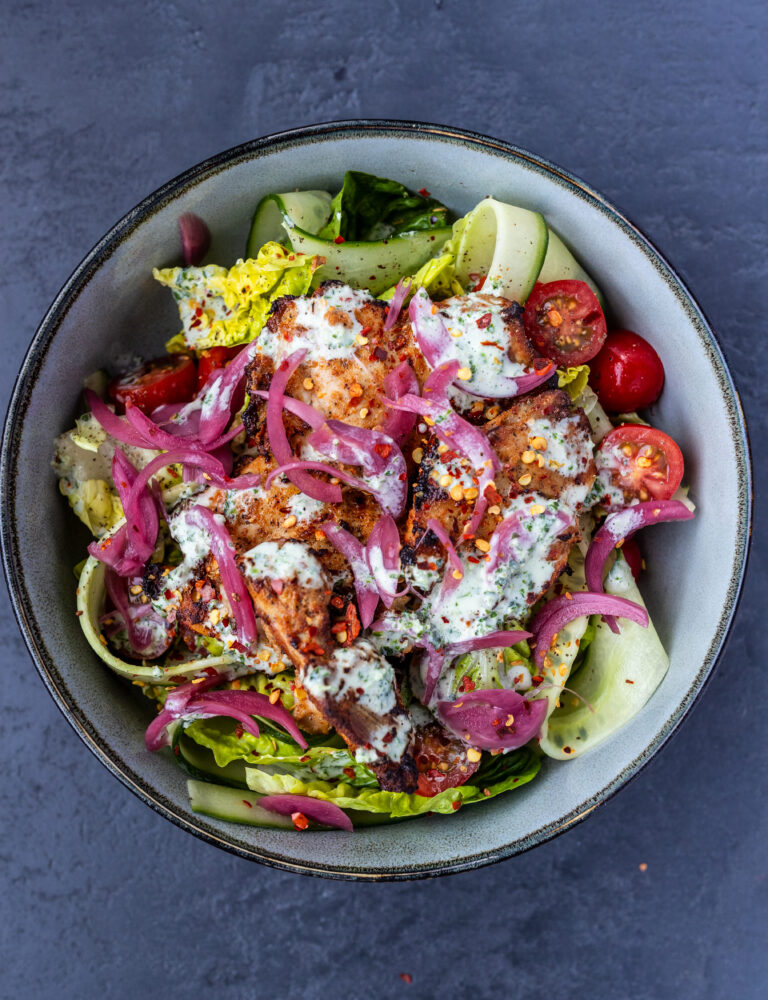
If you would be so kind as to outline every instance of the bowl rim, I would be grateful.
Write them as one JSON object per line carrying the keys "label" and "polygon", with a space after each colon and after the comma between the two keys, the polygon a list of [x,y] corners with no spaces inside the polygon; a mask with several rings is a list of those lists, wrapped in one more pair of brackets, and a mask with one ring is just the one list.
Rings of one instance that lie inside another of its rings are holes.
{"label": "bowl rim", "polygon": [[[707,318],[679,274],[643,232],[604,196],[563,168],[516,145],[472,131],[444,125],[396,119],[351,119],[318,123],[273,133],[232,147],[184,171],[147,196],[117,222],[84,257],[60,289],[36,330],[15,381],[5,419],[0,456],[0,520],[3,567],[15,617],[36,669],[58,708],[89,749],[123,784],[157,812],[181,828],[236,855],[280,869],[337,879],[392,881],[430,877],[477,868],[520,854],[568,830],[628,783],[668,741],[700,697],[725,647],[743,588],[751,540],[753,511],[751,453],[744,411],[721,346]],[[710,648],[683,699],[643,751],[599,791],[566,816],[504,846],[447,861],[376,869],[331,864],[307,864],[243,843],[209,825],[202,816],[182,813],[176,804],[155,791],[95,731],[67,687],[45,645],[24,580],[15,521],[15,481],[18,464],[21,421],[47,351],[72,303],[97,271],[142,222],[183,192],[223,170],[266,151],[356,133],[397,139],[412,136],[459,144],[531,166],[608,216],[642,250],[677,297],[692,323],[709,342],[711,362],[716,370],[731,416],[731,435],[740,471],[739,492],[740,534],[731,569],[727,595]]]}

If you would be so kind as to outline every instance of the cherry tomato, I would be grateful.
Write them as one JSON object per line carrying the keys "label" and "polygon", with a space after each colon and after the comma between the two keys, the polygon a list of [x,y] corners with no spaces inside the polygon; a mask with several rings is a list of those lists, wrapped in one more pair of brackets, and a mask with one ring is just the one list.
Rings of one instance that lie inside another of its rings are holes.
{"label": "cherry tomato", "polygon": [[671,437],[659,430],[642,425],[626,424],[615,428],[602,441],[596,455],[597,468],[609,470],[614,485],[622,489],[627,496],[645,501],[652,499],[661,500],[671,498],[683,479],[684,461],[680,449]]}
{"label": "cherry tomato", "polygon": [[433,723],[416,730],[413,754],[418,772],[417,793],[424,796],[432,796],[446,789],[458,786],[466,782],[479,765],[479,761],[474,763],[468,759],[466,746],[459,740],[447,733],[439,723]]}
{"label": "cherry tomato", "polygon": [[123,374],[112,381],[108,387],[108,393],[113,400],[124,407],[131,403],[147,414],[162,404],[187,402],[195,397],[197,385],[197,372],[195,362],[190,356],[183,354],[176,354],[153,360],[128,373]]}
{"label": "cherry tomato", "polygon": [[212,371],[226,366],[243,348],[243,344],[235,347],[214,347],[202,351],[198,361],[198,373],[197,386],[198,392],[204,387]]}
{"label": "cherry tomato", "polygon": [[627,562],[635,580],[638,580],[645,566],[642,554],[637,542],[634,538],[629,538],[624,541],[621,550]]}
{"label": "cherry tomato", "polygon": [[535,285],[527,301],[523,317],[526,333],[540,353],[563,366],[573,366],[583,364],[596,356],[606,339],[606,322],[597,298],[586,283],[576,280],[563,280]]}
{"label": "cherry tomato", "polygon": [[649,406],[658,399],[663,387],[665,375],[662,363],[656,351],[645,339],[628,330],[617,330],[609,333],[603,347],[590,366],[589,382],[597,394],[601,404],[608,412],[628,412]]}

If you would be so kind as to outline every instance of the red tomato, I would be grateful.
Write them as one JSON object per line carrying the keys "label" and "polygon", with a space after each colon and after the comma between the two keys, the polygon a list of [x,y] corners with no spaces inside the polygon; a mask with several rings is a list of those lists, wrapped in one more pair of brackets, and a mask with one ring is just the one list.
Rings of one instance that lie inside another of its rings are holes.
{"label": "red tomato", "polygon": [[671,437],[659,430],[642,425],[626,424],[615,428],[602,441],[596,455],[597,468],[610,470],[612,482],[631,498],[638,497],[640,501],[670,499],[683,479],[684,461],[680,449]]}
{"label": "red tomato", "polygon": [[108,393],[114,401],[124,407],[130,404],[136,406],[145,413],[149,413],[157,407],[163,404],[187,402],[195,397],[197,384],[197,372],[195,362],[189,355],[177,354],[153,360],[132,371],[115,378],[108,387]]}
{"label": "red tomato", "polygon": [[523,317],[526,333],[540,353],[563,366],[573,366],[583,364],[593,358],[601,348],[606,338],[606,322],[597,298],[586,283],[576,280],[562,280],[535,285],[527,301]]}
{"label": "red tomato", "polygon": [[621,550],[636,581],[639,577],[645,566],[644,560],[638,544],[634,538],[629,538],[624,541]]}
{"label": "red tomato", "polygon": [[609,333],[603,347],[590,366],[589,382],[597,394],[601,404],[608,412],[628,412],[649,406],[658,399],[663,387],[665,375],[662,363],[655,349],[640,336],[628,330],[619,330]]}
{"label": "red tomato", "polygon": [[466,746],[459,740],[451,736],[437,722],[416,730],[413,754],[418,771],[417,793],[424,796],[432,796],[446,789],[458,786],[466,782],[479,766],[479,761],[473,762],[468,759]]}
{"label": "red tomato", "polygon": [[204,387],[212,371],[226,366],[243,348],[243,344],[235,347],[214,347],[202,351],[198,361],[198,373],[197,386],[198,392]]}

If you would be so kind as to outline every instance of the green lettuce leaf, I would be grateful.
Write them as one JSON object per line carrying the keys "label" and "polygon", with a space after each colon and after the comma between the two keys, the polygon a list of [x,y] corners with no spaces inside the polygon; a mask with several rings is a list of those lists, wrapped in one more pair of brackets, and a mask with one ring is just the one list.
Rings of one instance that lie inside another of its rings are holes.
{"label": "green lettuce leaf", "polygon": [[233,721],[225,718],[196,720],[185,728],[184,734],[212,752],[217,766],[223,767],[237,760],[289,776],[301,781],[334,781],[342,778],[356,787],[378,787],[375,776],[365,765],[358,763],[339,736],[309,737],[310,746],[305,751],[284,732],[263,720],[259,720],[260,737],[255,737],[246,731],[237,736],[238,730]]}
{"label": "green lettuce leaf", "polygon": [[267,319],[272,302],[283,295],[304,295],[309,289],[313,274],[319,263],[317,259],[300,253],[293,253],[277,243],[267,243],[259,251],[255,259],[239,260],[229,269],[214,265],[184,268],[154,269],[152,274],[158,282],[170,288],[178,307],[184,329],[167,343],[168,351],[179,351],[182,341],[187,348],[201,350],[216,346],[234,346],[250,342],[258,335]]}
{"label": "green lettuce leaf", "polygon": [[325,239],[341,238],[351,241],[378,241],[403,233],[440,228],[447,225],[448,209],[435,199],[412,193],[399,182],[357,171],[348,171],[345,175],[343,186],[331,203],[330,221],[316,234]]}
{"label": "green lettuce leaf", "polygon": [[350,782],[305,781],[288,774],[273,773],[258,766],[246,768],[246,781],[251,790],[263,794],[300,794],[332,802],[342,808],[365,812],[387,814],[393,818],[414,816],[431,812],[450,814],[462,805],[478,802],[523,785],[535,777],[540,767],[540,755],[532,748],[528,746],[494,757],[488,755],[469,783],[443,791],[432,797],[356,786]]}
{"label": "green lettuce leaf", "polygon": [[558,382],[558,387],[565,390],[573,401],[577,400],[581,395],[587,385],[590,370],[587,364],[557,370]]}

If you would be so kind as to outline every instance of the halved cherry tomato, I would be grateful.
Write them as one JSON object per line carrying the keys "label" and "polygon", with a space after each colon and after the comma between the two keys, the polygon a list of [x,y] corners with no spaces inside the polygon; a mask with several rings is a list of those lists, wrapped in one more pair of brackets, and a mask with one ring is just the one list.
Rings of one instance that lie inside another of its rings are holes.
{"label": "halved cherry tomato", "polygon": [[112,380],[108,387],[108,393],[115,402],[123,407],[129,404],[136,406],[145,413],[149,413],[157,407],[164,404],[188,402],[195,397],[197,386],[197,369],[194,361],[188,354],[171,355],[148,362],[136,369]]}
{"label": "halved cherry tomato", "polygon": [[617,330],[609,333],[601,350],[590,366],[589,382],[597,394],[601,404],[608,412],[628,412],[649,406],[658,399],[663,387],[665,375],[663,365],[656,351],[645,339],[628,330]]}
{"label": "halved cherry tomato", "polygon": [[235,347],[214,347],[202,351],[198,361],[198,374],[197,387],[199,391],[203,388],[213,370],[225,367],[243,348],[242,344]]}
{"label": "halved cherry tomato", "polygon": [[641,551],[637,542],[634,538],[627,538],[623,544],[621,550],[627,562],[635,580],[638,580],[645,566],[644,560]]}
{"label": "halved cherry tomato", "polygon": [[470,761],[467,756],[467,747],[459,740],[453,737],[438,723],[433,723],[416,730],[413,754],[418,772],[417,793],[424,796],[433,796],[446,789],[458,786],[466,782],[477,769],[479,762]]}
{"label": "halved cherry tomato", "polygon": [[576,280],[562,280],[535,285],[527,301],[523,317],[526,333],[540,353],[563,366],[573,366],[582,364],[592,359],[600,350],[606,338],[606,322],[597,298],[586,283]]}
{"label": "halved cherry tomato", "polygon": [[645,501],[652,499],[661,500],[671,498],[683,479],[684,461],[680,449],[671,437],[659,430],[642,425],[626,424],[613,429],[602,441],[596,455],[597,468],[610,471],[613,484],[623,490],[625,495]]}

